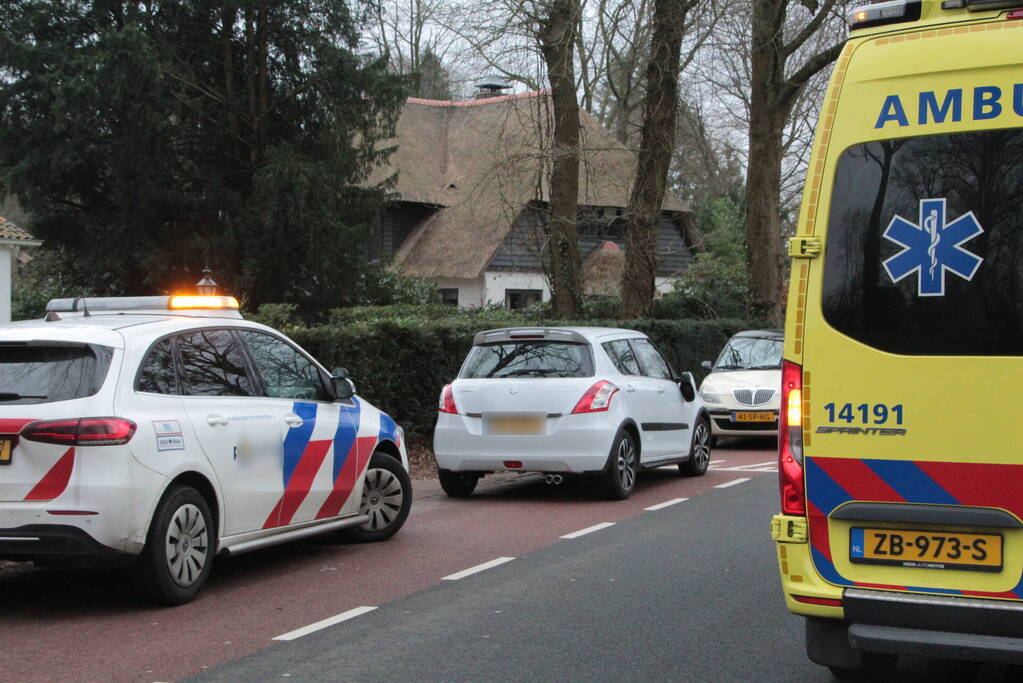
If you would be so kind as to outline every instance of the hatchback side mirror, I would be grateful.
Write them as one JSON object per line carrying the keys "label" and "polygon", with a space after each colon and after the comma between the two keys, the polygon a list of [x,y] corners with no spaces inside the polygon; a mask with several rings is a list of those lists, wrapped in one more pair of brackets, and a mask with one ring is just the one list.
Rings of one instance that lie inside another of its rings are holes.
{"label": "hatchback side mirror", "polygon": [[703,361],[701,364],[701,368],[708,371],[712,371],[713,367],[711,361]]}
{"label": "hatchback side mirror", "polygon": [[695,400],[697,391],[694,376],[689,372],[682,372],[678,382],[683,397],[686,402],[691,402]]}

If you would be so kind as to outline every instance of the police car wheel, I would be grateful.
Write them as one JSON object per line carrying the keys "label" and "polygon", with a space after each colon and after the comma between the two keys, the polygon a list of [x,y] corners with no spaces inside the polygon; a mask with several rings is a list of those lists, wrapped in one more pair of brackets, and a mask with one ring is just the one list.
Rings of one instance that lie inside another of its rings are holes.
{"label": "police car wheel", "polygon": [[610,460],[605,477],[605,490],[607,498],[614,500],[623,500],[629,497],[633,492],[638,472],[639,456],[634,439],[630,432],[623,429],[618,434],[613,444],[610,456]]}
{"label": "police car wheel", "polygon": [[373,542],[386,540],[392,536],[401,528],[408,516],[412,500],[412,490],[411,479],[399,461],[394,457],[382,452],[376,452],[372,457],[366,473],[360,509],[360,514],[369,515],[369,520],[358,526],[342,530],[340,534],[346,540],[358,542]]}
{"label": "police car wheel", "polygon": [[204,497],[195,489],[185,486],[177,486],[167,491],[154,513],[143,552],[134,568],[136,582],[144,597],[154,602],[169,605],[183,604],[193,599],[205,582],[210,572],[215,548],[215,529],[209,507]]}
{"label": "police car wheel", "polygon": [[680,473],[684,476],[701,476],[705,474],[709,466],[710,457],[712,445],[710,425],[705,417],[699,417],[696,423],[693,434],[689,460],[678,464]]}
{"label": "police car wheel", "polygon": [[459,498],[469,497],[477,486],[480,475],[474,472],[453,472],[446,470],[438,470],[438,477],[441,487],[448,496]]}

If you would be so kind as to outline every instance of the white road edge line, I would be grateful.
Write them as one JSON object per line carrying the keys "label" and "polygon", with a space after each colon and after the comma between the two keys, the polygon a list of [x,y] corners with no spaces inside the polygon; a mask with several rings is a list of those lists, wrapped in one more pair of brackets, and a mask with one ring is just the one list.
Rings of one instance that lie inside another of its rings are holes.
{"label": "white road edge line", "polygon": [[718,459],[716,460],[712,460],[708,463],[712,465],[714,464],[718,464],[726,462],[727,461],[722,459]]}
{"label": "white road edge line", "polygon": [[605,522],[564,535],[559,538],[564,539],[573,539],[598,531],[608,528],[615,525],[615,523]]}
{"label": "white road edge line", "polygon": [[725,488],[729,487],[749,481],[750,481],[750,478],[740,478],[734,480],[717,485],[713,488]]}
{"label": "white road edge line", "polygon": [[377,609],[377,606],[360,606],[334,616],[281,635],[275,637],[271,640],[280,641],[290,641],[334,625],[362,615]]}
{"label": "white road edge line", "polygon": [[500,557],[490,561],[441,578],[444,580],[455,581],[500,565],[515,559],[514,557]]}
{"label": "white road edge line", "polygon": [[648,507],[644,508],[645,511],[654,511],[662,509],[689,500],[688,498],[677,498]]}

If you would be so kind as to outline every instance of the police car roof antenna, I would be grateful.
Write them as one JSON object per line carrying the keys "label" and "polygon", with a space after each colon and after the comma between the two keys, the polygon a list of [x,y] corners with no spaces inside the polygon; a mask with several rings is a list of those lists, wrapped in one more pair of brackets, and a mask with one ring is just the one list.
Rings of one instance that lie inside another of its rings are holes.
{"label": "police car roof antenna", "polygon": [[77,311],[77,305],[80,300],[82,304],[83,317],[91,317],[87,307],[87,299],[84,297],[77,297],[74,304],[73,308]]}

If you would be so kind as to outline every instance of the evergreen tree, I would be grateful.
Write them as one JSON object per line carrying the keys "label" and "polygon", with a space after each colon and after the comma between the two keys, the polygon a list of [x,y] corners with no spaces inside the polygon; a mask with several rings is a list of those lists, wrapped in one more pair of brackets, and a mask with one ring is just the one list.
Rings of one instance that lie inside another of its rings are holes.
{"label": "evergreen tree", "polygon": [[408,81],[389,72],[384,61],[359,55],[358,6],[345,0],[164,0],[158,3],[116,0],[4,0],[0,10],[0,190],[15,194],[32,218],[31,229],[55,251],[66,280],[104,294],[148,294],[190,288],[208,264],[221,284],[253,305],[268,301],[295,302],[314,312],[345,303],[360,279],[362,241],[372,228],[385,191],[366,187],[369,174],[388,152],[377,143],[391,135]]}

